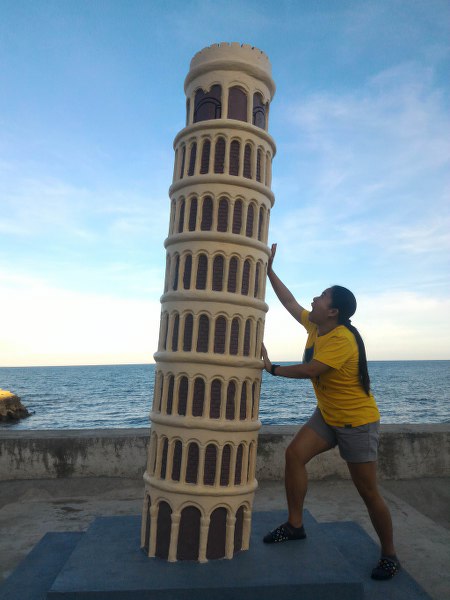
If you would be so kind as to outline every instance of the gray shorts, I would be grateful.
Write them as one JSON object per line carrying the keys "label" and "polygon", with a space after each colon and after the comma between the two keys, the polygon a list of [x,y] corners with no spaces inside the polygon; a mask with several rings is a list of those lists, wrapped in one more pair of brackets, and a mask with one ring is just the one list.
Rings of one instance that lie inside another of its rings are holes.
{"label": "gray shorts", "polygon": [[377,460],[379,440],[379,434],[380,422],[378,421],[355,427],[337,427],[328,425],[323,418],[318,406],[306,425],[312,429],[321,437],[329,443],[331,448],[338,445],[341,457],[347,462],[356,463],[372,462]]}

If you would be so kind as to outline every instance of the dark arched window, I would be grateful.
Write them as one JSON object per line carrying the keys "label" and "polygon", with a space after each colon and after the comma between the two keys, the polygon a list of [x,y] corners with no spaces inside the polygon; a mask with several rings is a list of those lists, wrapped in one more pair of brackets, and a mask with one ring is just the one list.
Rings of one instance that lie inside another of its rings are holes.
{"label": "dark arched window", "polygon": [[189,226],[189,231],[195,231],[196,225],[197,212],[197,208],[198,202],[196,197],[192,197],[190,204],[189,221],[188,228]]}
{"label": "dark arched window", "polygon": [[260,263],[259,261],[256,265],[255,273],[254,290],[254,297],[258,299],[259,289],[260,269]]}
{"label": "dark arched window", "polygon": [[204,473],[204,485],[214,485],[215,477],[216,473],[216,469],[217,449],[215,445],[209,444],[206,448],[205,454]]}
{"label": "dark arched window", "polygon": [[[157,528],[155,556],[164,559],[168,558],[170,540],[171,530],[171,515],[172,511],[168,503],[161,501],[158,506]],[[164,531],[165,535],[160,534]]]}
{"label": "dark arched window", "polygon": [[236,520],[234,534],[234,555],[241,550],[243,545],[243,534],[244,512],[244,506],[240,506],[236,514]]}
{"label": "dark arched window", "polygon": [[218,174],[224,173],[225,146],[225,139],[221,137],[217,139],[215,146],[214,169],[214,173],[220,173]]}
{"label": "dark arched window", "polygon": [[[155,470],[157,461],[157,446],[158,440],[157,436],[154,432],[151,434],[150,449],[150,456],[153,456],[152,457],[150,465],[150,472],[153,476],[155,474]],[[150,496],[149,498],[148,497],[150,503]]]}
{"label": "dark arched window", "polygon": [[252,419],[256,419],[257,415],[257,386],[256,382],[253,382],[252,387]]}
{"label": "dark arched window", "polygon": [[169,316],[166,312],[163,317],[162,326],[162,349],[165,350],[167,349],[168,326],[169,324]]}
{"label": "dark arched window", "polygon": [[185,206],[185,201],[183,198],[180,203],[180,208],[178,226],[178,233],[184,232],[183,231],[184,226]]}
{"label": "dark arched window", "polygon": [[202,208],[202,212],[201,231],[210,231],[212,226],[213,210],[213,203],[211,197],[208,196],[204,198]]}
{"label": "dark arched window", "polygon": [[256,175],[256,179],[259,183],[260,182],[262,181],[261,176],[262,155],[262,150],[258,148],[257,155]]}
{"label": "dark arched window", "polygon": [[247,411],[247,383],[245,380],[242,385],[241,393],[240,406],[240,413],[239,417],[241,421],[246,419]]}
{"label": "dark arched window", "polygon": [[210,153],[211,145],[210,140],[208,139],[204,141],[202,149],[201,161],[200,172],[202,174],[207,174],[209,170]]}
{"label": "dark arched window", "polygon": [[224,257],[220,255],[214,258],[213,264],[212,291],[222,291],[223,287]]}
{"label": "dark arched window", "polygon": [[209,91],[205,92],[200,89],[196,91],[194,109],[194,123],[206,120],[218,119],[221,118],[221,85],[213,85]]}
{"label": "dark arched window", "polygon": [[263,129],[265,129],[266,125],[266,105],[264,105],[262,95],[258,92],[253,95],[253,116],[252,120],[254,125]]}
{"label": "dark arched window", "polygon": [[221,402],[221,381],[218,379],[214,379],[211,384],[210,407],[210,412],[209,417],[216,419],[220,418]]}
{"label": "dark arched window", "polygon": [[192,262],[192,257],[189,253],[185,258],[184,265],[183,281],[183,285],[184,289],[190,289],[191,280]]}
{"label": "dark arched window", "polygon": [[186,473],[186,483],[192,483],[196,484],[198,475],[199,455],[199,449],[197,443],[190,443],[188,450],[188,455]]}
{"label": "dark arched window", "polygon": [[178,288],[179,271],[180,261],[180,256],[176,254],[175,259],[175,266],[173,283],[172,288],[173,290],[177,290]]}
{"label": "dark arched window", "polygon": [[229,174],[235,176],[239,175],[239,168],[240,148],[240,144],[238,140],[233,140],[230,145],[229,158]]}
{"label": "dark arched window", "polygon": [[239,346],[239,318],[234,318],[232,322],[231,329],[230,342],[230,346],[229,353],[232,355],[237,355]]}
{"label": "dark arched window", "polygon": [[209,330],[209,318],[205,315],[201,315],[199,319],[199,323],[197,345],[197,352],[208,352]]}
{"label": "dark arched window", "polygon": [[242,281],[241,291],[242,295],[248,295],[249,291],[250,266],[250,262],[248,258],[247,260],[245,260],[243,268]]}
{"label": "dark arched window", "polygon": [[167,464],[168,444],[168,440],[169,439],[165,438],[163,444],[161,467],[160,475],[161,479],[165,479],[166,475]]}
{"label": "dark arched window", "polygon": [[226,416],[225,414],[227,420],[234,420],[235,416],[235,406],[236,386],[234,381],[231,381],[228,385],[227,393],[226,410]]}
{"label": "dark arched window", "polygon": [[266,161],[265,180],[265,185],[269,187],[271,180],[271,158],[269,153],[267,153],[266,157]]}
{"label": "dark arched window", "polygon": [[204,401],[205,391],[205,384],[204,380],[200,378],[196,378],[194,382],[193,399],[192,412],[192,416],[197,417],[201,417],[203,414]]}
{"label": "dark arched window", "polygon": [[250,144],[246,144],[244,152],[244,164],[243,175],[246,179],[247,178],[251,179],[252,175],[252,148]]}
{"label": "dark arched window", "polygon": [[227,527],[227,509],[224,507],[218,507],[213,511],[211,515],[207,541],[206,556],[207,559],[220,559],[225,557],[226,551]]}
{"label": "dark arched window", "polygon": [[252,327],[251,320],[247,319],[245,326],[244,341],[244,345],[243,352],[244,356],[248,356],[250,355],[251,335]]}
{"label": "dark arched window", "polygon": [[168,394],[167,401],[167,407],[166,414],[172,414],[173,402],[174,382],[174,377],[172,374],[169,378]]}
{"label": "dark arched window", "polygon": [[259,319],[256,324],[255,351],[255,357],[259,357],[261,353],[261,339],[262,323]]}
{"label": "dark arched window", "polygon": [[181,464],[182,456],[182,444],[180,440],[176,440],[174,447],[173,459],[172,466],[172,472],[171,476],[172,480],[176,481],[180,481]]}
{"label": "dark arched window", "polygon": [[241,484],[242,474],[243,451],[243,444],[240,444],[238,448],[236,459],[236,463],[235,478],[234,484],[237,485]]}
{"label": "dark arched window", "polygon": [[229,482],[230,461],[231,457],[231,447],[228,443],[223,449],[221,466],[220,485],[223,486],[228,486]]}
{"label": "dark arched window", "polygon": [[178,414],[184,416],[186,415],[187,400],[188,392],[188,380],[186,376],[183,376],[180,380],[179,384],[178,401]]}
{"label": "dark arched window", "polygon": [[261,206],[259,212],[258,231],[258,240],[262,241],[263,228],[264,220],[264,208],[262,207]]}
{"label": "dark arched window", "polygon": [[161,372],[159,372],[158,375],[159,376],[158,381],[158,386],[156,391],[157,409],[158,412],[161,412],[161,408],[163,391],[164,378]]}
{"label": "dark arched window", "polygon": [[179,178],[183,178],[184,171],[185,165],[186,152],[186,148],[184,145],[182,148],[182,158],[180,167]]}
{"label": "dark arched window", "polygon": [[184,324],[183,345],[183,351],[188,351],[188,352],[192,350],[192,345],[193,323],[193,314],[188,314],[185,318]]}
{"label": "dark arched window", "polygon": [[253,204],[250,204],[248,208],[247,214],[246,231],[246,236],[248,237],[252,237],[253,233],[254,219],[254,208]]}
{"label": "dark arched window", "polygon": [[226,232],[228,228],[228,212],[229,206],[227,198],[221,198],[219,202],[218,213],[218,219],[217,230],[220,232]]}
{"label": "dark arched window", "polygon": [[229,89],[228,106],[228,115],[227,115],[229,119],[235,119],[243,121],[247,121],[247,95],[245,91],[239,87],[235,86]]}
{"label": "dark arched window", "polygon": [[194,175],[195,170],[195,166],[197,150],[197,144],[195,141],[191,146],[189,164],[188,172],[188,176],[190,176]]}
{"label": "dark arched window", "polygon": [[198,259],[197,275],[196,280],[196,289],[200,290],[204,290],[206,288],[207,270],[208,269],[207,258],[205,254],[201,254]]}
{"label": "dark arched window", "polygon": [[215,325],[214,340],[214,353],[225,354],[226,325],[226,319],[222,316],[217,318]]}
{"label": "dark arched window", "polygon": [[186,506],[181,512],[179,526],[177,550],[176,558],[181,561],[186,560],[198,560],[200,540],[200,530],[201,514],[199,509],[194,506]]}
{"label": "dark arched window", "polygon": [[177,313],[174,318],[174,322],[172,338],[172,351],[177,351],[178,349],[178,345],[179,325],[179,316]]}
{"label": "dark arched window", "polygon": [[234,205],[233,216],[232,233],[235,234],[239,234],[241,233],[242,225],[242,202],[241,200],[237,200]]}
{"label": "dark arched window", "polygon": [[228,278],[227,291],[232,293],[236,293],[236,288],[237,272],[238,262],[236,257],[232,257],[230,260]]}

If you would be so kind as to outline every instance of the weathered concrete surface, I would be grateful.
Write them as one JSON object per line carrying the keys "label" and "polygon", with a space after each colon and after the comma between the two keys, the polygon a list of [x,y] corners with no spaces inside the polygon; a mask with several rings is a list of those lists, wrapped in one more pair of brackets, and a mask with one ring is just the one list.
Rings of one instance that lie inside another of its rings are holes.
{"label": "weathered concrete surface", "polygon": [[149,429],[86,430],[23,431],[13,432],[9,430],[0,432],[0,480],[21,479],[104,476],[115,477],[142,477],[147,459],[147,446],[149,435]]}
{"label": "weathered concrete surface", "polygon": [[[11,429],[0,430],[0,480],[29,479],[71,477],[142,477],[147,459],[148,428],[134,429],[55,431],[15,431]],[[379,464],[379,479],[411,479],[423,477],[450,477],[450,424],[416,425],[382,425]],[[258,442],[257,479],[278,480],[284,476],[284,450],[299,426],[266,426],[261,429]],[[323,479],[329,477],[349,478],[345,463],[340,458],[338,450],[334,449],[324,455],[320,455],[311,461],[309,468],[311,479]]]}
{"label": "weathered concrete surface", "polygon": [[[380,479],[411,479],[423,477],[450,477],[450,424],[418,424],[392,425],[384,424],[381,428],[378,471]],[[284,451],[299,427],[285,426],[267,426],[261,428],[258,443],[257,477],[262,479],[277,480],[284,476]],[[309,464],[310,479],[321,479],[333,476],[350,478],[345,462],[340,457],[339,452],[337,448],[316,457]]]}
{"label": "weathered concrete surface", "polygon": [[[142,480],[123,478],[72,478],[0,482],[0,582],[11,572],[47,531],[84,531],[97,516],[120,515],[138,515],[141,511],[144,488]],[[450,495],[450,479],[427,478],[407,481],[383,481],[381,488],[392,514],[394,525],[397,551],[403,566],[435,600],[448,600],[450,596]],[[376,538],[364,506],[352,483],[338,478],[311,482],[305,506],[319,522],[353,520],[360,524],[372,538]],[[285,510],[283,482],[261,481],[255,497],[254,511]],[[381,582],[387,598],[389,598],[389,582]],[[420,513],[422,506],[427,506],[427,515]]]}

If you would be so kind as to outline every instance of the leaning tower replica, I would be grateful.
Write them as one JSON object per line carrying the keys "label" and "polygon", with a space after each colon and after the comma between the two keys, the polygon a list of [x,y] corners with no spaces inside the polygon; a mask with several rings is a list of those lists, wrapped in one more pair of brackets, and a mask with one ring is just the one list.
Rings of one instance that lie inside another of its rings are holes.
{"label": "leaning tower replica", "polygon": [[158,350],[156,354],[155,390],[151,415],[152,424],[145,481],[141,543],[147,554],[173,561],[230,558],[238,551],[248,549],[253,498],[257,484],[255,473],[261,369],[260,353],[267,306],[264,301],[269,250],[267,245],[270,210],[274,202],[271,186],[271,164],[276,146],[267,132],[269,105],[275,91],[269,59],[262,51],[248,45],[222,43],[203,49],[193,57],[184,87],[187,98],[186,126],[174,139],[175,161],[173,182],[169,192],[171,203],[169,233],[166,242],[166,272]]}

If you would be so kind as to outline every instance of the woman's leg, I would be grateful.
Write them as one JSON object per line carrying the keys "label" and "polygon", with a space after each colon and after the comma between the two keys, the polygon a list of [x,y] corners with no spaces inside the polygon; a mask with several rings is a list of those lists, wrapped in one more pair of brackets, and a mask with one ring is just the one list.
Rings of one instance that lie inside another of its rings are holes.
{"label": "woman's leg", "polygon": [[381,547],[381,552],[383,556],[395,556],[395,550],[393,542],[393,530],[390,512],[383,498],[380,494],[377,485],[377,477],[376,475],[377,462],[356,463],[346,462],[352,479],[359,493],[366,505],[372,523],[380,541]]}
{"label": "woman's leg", "polygon": [[315,456],[331,448],[333,446],[312,429],[305,424],[299,431],[286,449],[285,458],[285,485],[289,516],[288,520],[291,525],[296,528],[302,526],[303,520],[303,504],[307,489],[308,479],[306,468],[306,464]]}

